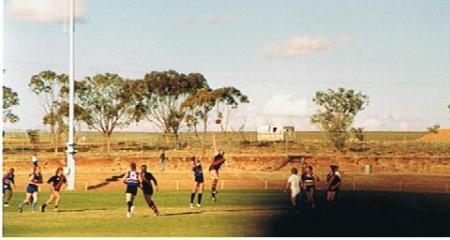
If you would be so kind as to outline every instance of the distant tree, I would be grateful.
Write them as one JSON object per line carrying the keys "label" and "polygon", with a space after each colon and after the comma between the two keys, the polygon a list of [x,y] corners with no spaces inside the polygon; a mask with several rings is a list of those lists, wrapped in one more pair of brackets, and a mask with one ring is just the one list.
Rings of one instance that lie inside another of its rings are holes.
{"label": "distant tree", "polygon": [[427,130],[429,133],[438,133],[439,129],[440,129],[440,125],[439,124],[435,124],[435,125],[428,127]]}
{"label": "distant tree", "polygon": [[[192,115],[202,121],[203,128],[202,146],[204,150],[205,144],[205,139],[208,127],[208,121],[210,117],[210,113],[215,107],[218,108],[222,105],[230,107],[232,109],[236,109],[240,103],[248,103],[248,97],[244,95],[237,89],[233,87],[224,87],[213,90],[206,88],[200,90],[195,94],[187,98],[183,105],[189,109]],[[221,121],[223,117],[223,113],[217,115]]]}
{"label": "distant tree", "polygon": [[53,145],[56,153],[58,150],[58,146],[60,142],[61,135],[67,128],[62,115],[58,114],[58,107],[67,99],[68,87],[68,76],[64,74],[58,74],[52,71],[48,70],[47,71],[43,71],[38,74],[32,76],[29,85],[31,89],[37,96],[41,107],[44,113],[43,121],[44,125],[49,125],[51,134]]}
{"label": "distant tree", "polygon": [[347,90],[343,88],[340,88],[336,90],[328,89],[326,92],[318,91],[313,99],[313,100],[319,108],[311,117],[311,122],[321,128],[327,135],[337,150],[342,151],[344,150],[345,144],[348,138],[348,131],[353,122],[354,118],[359,111],[363,110],[368,103],[368,97],[361,93],[357,93],[353,90]]}
{"label": "distant tree", "polygon": [[356,140],[357,148],[355,150],[359,151],[364,150],[363,147],[364,141],[364,137],[363,128],[352,128],[351,127],[350,132],[353,133],[354,137]]}
{"label": "distant tree", "polygon": [[40,135],[40,131],[38,130],[32,129],[28,129],[26,132],[30,142],[33,146],[35,148],[38,143],[39,145]]}
{"label": "distant tree", "polygon": [[94,129],[102,133],[103,137],[103,145],[109,153],[111,146],[111,138],[114,130],[118,128],[126,127],[133,121],[136,107],[136,99],[134,93],[137,82],[130,80],[126,80],[116,74],[106,73],[104,74],[98,74],[92,77],[87,77],[79,83],[77,94],[79,105],[77,110],[82,115],[78,118],[86,123],[89,128]]}
{"label": "distant tree", "polygon": [[186,112],[187,108],[182,103],[190,96],[195,94],[201,89],[208,88],[207,82],[203,75],[199,73],[193,73],[185,74],[179,73],[173,70],[159,72],[155,71],[145,74],[143,81],[145,88],[144,92],[136,91],[140,97],[141,104],[139,106],[137,117],[146,119],[163,131],[166,136],[171,135],[175,135],[176,145],[180,149],[179,132],[182,126],[185,122]]}
{"label": "distant tree", "polygon": [[12,108],[19,105],[20,103],[19,99],[18,94],[11,89],[11,88],[3,86],[3,122],[6,123],[6,122],[15,123],[19,121],[19,117],[15,114],[12,112]]}

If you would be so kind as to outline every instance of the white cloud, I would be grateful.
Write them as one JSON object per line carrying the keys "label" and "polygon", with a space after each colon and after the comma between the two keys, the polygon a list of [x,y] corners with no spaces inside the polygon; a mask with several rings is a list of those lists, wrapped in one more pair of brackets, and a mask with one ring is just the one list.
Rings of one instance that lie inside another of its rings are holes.
{"label": "white cloud", "polygon": [[383,124],[381,121],[375,118],[369,118],[355,124],[357,128],[358,127],[364,128],[364,130],[372,131],[376,130],[380,130]]}
{"label": "white cloud", "polygon": [[301,56],[309,53],[318,52],[324,52],[329,50],[332,45],[332,41],[328,39],[318,38],[302,37],[296,36],[289,39],[285,42],[272,44],[262,49],[262,55],[270,57],[281,57],[283,58],[288,57],[292,57]]}
{"label": "white cloud", "polygon": [[231,16],[223,16],[213,15],[209,15],[207,19],[207,22],[210,24],[216,25],[219,24],[228,24],[233,22],[234,20],[235,19]]}
{"label": "white cloud", "polygon": [[[6,14],[8,18],[16,20],[32,22],[62,22],[68,20],[69,12],[69,0],[11,0],[11,1],[6,8]],[[85,0],[76,0],[75,11],[75,17],[78,18],[85,16]]]}
{"label": "white cloud", "polygon": [[399,124],[399,128],[403,131],[408,131],[409,129],[409,123],[405,121],[401,121]]}
{"label": "white cloud", "polygon": [[279,94],[273,96],[269,99],[265,105],[262,110],[262,114],[266,115],[279,116],[294,116],[298,117],[310,115],[312,113],[312,109],[306,98],[297,97],[287,94]]}

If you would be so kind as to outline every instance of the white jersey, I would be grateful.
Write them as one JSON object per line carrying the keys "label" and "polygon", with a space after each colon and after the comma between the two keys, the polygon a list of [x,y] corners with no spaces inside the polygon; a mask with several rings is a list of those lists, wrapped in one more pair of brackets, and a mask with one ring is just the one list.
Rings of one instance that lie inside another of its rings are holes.
{"label": "white jersey", "polygon": [[300,193],[300,187],[301,177],[297,175],[293,174],[288,179],[288,183],[290,183],[290,188],[292,197],[294,197]]}

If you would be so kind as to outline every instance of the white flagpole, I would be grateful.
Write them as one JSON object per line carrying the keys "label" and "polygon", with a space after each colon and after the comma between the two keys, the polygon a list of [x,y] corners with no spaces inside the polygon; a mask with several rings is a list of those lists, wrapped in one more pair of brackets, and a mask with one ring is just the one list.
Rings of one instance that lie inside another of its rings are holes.
{"label": "white flagpole", "polygon": [[70,9],[69,32],[69,47],[70,51],[69,56],[69,125],[69,134],[67,148],[67,167],[68,171],[67,176],[67,190],[75,190],[75,161],[74,157],[75,153],[74,128],[74,80],[75,76],[74,67],[74,39],[75,23],[74,19],[75,11],[75,0],[70,0]]}

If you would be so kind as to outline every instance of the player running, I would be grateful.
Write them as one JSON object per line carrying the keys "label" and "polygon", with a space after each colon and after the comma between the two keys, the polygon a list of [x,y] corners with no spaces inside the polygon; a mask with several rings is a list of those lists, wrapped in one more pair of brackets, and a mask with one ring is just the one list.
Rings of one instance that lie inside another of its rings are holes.
{"label": "player running", "polygon": [[300,193],[301,189],[301,178],[302,177],[298,176],[298,169],[296,168],[292,168],[291,171],[291,175],[288,179],[285,190],[286,192],[290,191],[290,197],[292,205],[296,212],[298,211],[297,207],[297,203],[298,197]]}
{"label": "player running", "polygon": [[315,195],[315,183],[319,181],[318,177],[314,175],[312,166],[307,166],[301,178],[302,180],[302,185],[304,190],[305,190],[307,198],[307,202],[311,205],[312,208],[315,208],[314,193]]}
{"label": "player running", "polygon": [[224,154],[226,153],[220,149],[214,157],[213,161],[210,166],[209,169],[212,179],[211,190],[211,199],[214,201],[216,201],[217,189],[216,191],[219,178],[219,170],[225,161]]}
{"label": "player running", "polygon": [[54,177],[53,175],[47,182],[51,187],[51,194],[49,198],[46,203],[41,206],[41,212],[45,212],[45,208],[54,201],[54,207],[55,211],[58,211],[60,199],[61,199],[60,190],[63,184],[66,184],[67,182],[66,178],[63,173],[63,169],[64,168],[60,167],[56,170]]}
{"label": "player running", "polygon": [[340,172],[338,171],[339,167],[336,165],[330,165],[330,172],[327,176],[327,201],[329,205],[333,205],[337,192],[340,190],[340,186],[342,183]]}
{"label": "player running", "polygon": [[13,191],[13,190],[12,186],[16,187],[14,178],[15,178],[14,172],[14,168],[11,168],[3,177],[3,196],[5,200],[4,205],[5,207],[9,207],[9,202],[12,197]]}
{"label": "player running", "polygon": [[[26,196],[24,201],[20,204],[18,210],[19,208],[20,213],[22,213],[24,204],[28,205],[31,200],[32,204],[32,213],[34,213],[38,199],[38,197],[39,185],[43,183],[42,182],[43,177],[40,171],[40,167],[36,166],[35,168],[34,166],[34,172],[30,175],[29,180],[26,191]],[[33,198],[33,200],[30,199]]]}
{"label": "player running", "polygon": [[127,215],[128,219],[134,212],[134,208],[133,204],[135,197],[137,194],[138,188],[141,182],[141,178],[139,172],[136,171],[136,164],[131,162],[130,167],[130,171],[128,171],[125,175],[122,180],[127,186],[126,191],[126,200],[128,208]]}
{"label": "player running", "polygon": [[197,207],[201,207],[202,195],[204,188],[204,178],[202,168],[202,166],[199,159],[196,159],[195,156],[192,160],[193,162],[193,166],[192,170],[194,173],[194,187],[192,193],[191,192],[190,208],[194,208],[194,201],[196,193],[198,192],[197,204],[196,205]]}
{"label": "player running", "polygon": [[[141,171],[142,189],[144,196],[144,198],[148,205],[153,211],[155,216],[159,216],[159,211],[156,205],[152,199],[153,191],[153,186],[154,185],[157,192],[159,189],[157,181],[153,175],[153,174],[147,171],[147,165],[142,165],[141,167]],[[152,185],[152,181],[153,183],[153,185]]]}

